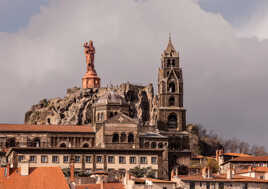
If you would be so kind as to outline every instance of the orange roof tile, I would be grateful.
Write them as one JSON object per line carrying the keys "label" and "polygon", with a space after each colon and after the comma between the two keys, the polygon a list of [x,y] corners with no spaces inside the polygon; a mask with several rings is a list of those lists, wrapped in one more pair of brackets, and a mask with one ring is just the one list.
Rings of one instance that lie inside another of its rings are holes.
{"label": "orange roof tile", "polygon": [[90,132],[94,132],[94,130],[92,126],[90,125],[79,126],[75,125],[69,126],[71,125],[35,125],[17,124],[0,124],[0,132],[24,132],[22,131],[29,132],[83,132],[87,133]]}
{"label": "orange roof tile", "polygon": [[229,162],[268,162],[268,156],[251,156],[247,157],[238,157],[228,161]]}
{"label": "orange roof tile", "polygon": [[67,182],[63,174],[62,170],[58,167],[40,167],[36,168],[31,168],[28,176],[21,176],[20,173],[20,169],[11,169],[11,171],[10,176],[5,176],[4,173],[5,168],[0,168],[0,188],[9,189],[62,189],[69,189],[68,183]]}
{"label": "orange roof tile", "polygon": [[[104,183],[103,185],[103,189],[124,189],[124,185],[121,183]],[[101,184],[82,184],[80,185],[76,185],[75,189],[101,189]]]}
{"label": "orange roof tile", "polygon": [[244,157],[252,157],[252,156],[248,154],[238,153],[233,153],[229,152],[231,153],[225,153],[222,155],[231,156]]}

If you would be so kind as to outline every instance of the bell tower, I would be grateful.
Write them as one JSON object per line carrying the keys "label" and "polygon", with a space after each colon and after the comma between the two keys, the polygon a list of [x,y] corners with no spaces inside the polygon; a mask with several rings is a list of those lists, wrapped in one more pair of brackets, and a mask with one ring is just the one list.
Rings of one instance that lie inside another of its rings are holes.
{"label": "bell tower", "polygon": [[158,127],[160,130],[173,131],[181,131],[185,130],[186,126],[186,111],[183,106],[183,79],[182,70],[180,67],[179,54],[174,47],[171,40],[170,35],[167,47],[164,51],[161,56],[161,66],[158,73],[158,93],[159,97],[158,118]]}

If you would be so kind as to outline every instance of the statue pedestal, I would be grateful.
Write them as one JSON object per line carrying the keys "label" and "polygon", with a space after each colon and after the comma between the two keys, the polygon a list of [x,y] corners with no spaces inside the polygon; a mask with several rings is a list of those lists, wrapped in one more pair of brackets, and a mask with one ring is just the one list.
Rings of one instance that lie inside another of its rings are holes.
{"label": "statue pedestal", "polygon": [[97,75],[96,71],[94,70],[90,70],[83,76],[82,81],[82,87],[83,89],[92,88],[100,88],[100,79]]}

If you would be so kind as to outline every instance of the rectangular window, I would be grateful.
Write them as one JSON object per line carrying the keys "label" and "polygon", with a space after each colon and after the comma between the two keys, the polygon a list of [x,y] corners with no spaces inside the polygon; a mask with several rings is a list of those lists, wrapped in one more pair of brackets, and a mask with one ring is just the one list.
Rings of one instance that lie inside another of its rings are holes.
{"label": "rectangular window", "polygon": [[208,181],[206,184],[206,189],[210,189],[210,183]]}
{"label": "rectangular window", "polygon": [[190,189],[195,189],[195,183],[194,182],[190,182]]}
{"label": "rectangular window", "polygon": [[151,157],[151,164],[157,164],[157,157]]}
{"label": "rectangular window", "polygon": [[19,155],[18,157],[18,161],[21,162],[24,160],[24,156],[23,155]]}
{"label": "rectangular window", "polygon": [[46,156],[41,156],[41,163],[47,163],[48,161],[48,157]]}
{"label": "rectangular window", "polygon": [[98,163],[102,163],[102,156],[97,156],[96,159],[97,164]]}
{"label": "rectangular window", "polygon": [[86,163],[91,163],[91,156],[86,156],[85,159]]}
{"label": "rectangular window", "polygon": [[131,164],[135,164],[136,162],[136,157],[133,156],[129,158],[129,163]]}
{"label": "rectangular window", "polygon": [[219,189],[224,189],[224,183],[219,183]]}
{"label": "rectangular window", "polygon": [[108,163],[114,163],[114,156],[108,156]]}
{"label": "rectangular window", "polygon": [[124,156],[119,156],[119,164],[125,164],[126,162],[126,160]]}
{"label": "rectangular window", "polygon": [[80,156],[75,156],[75,163],[79,163],[80,161]]}
{"label": "rectangular window", "polygon": [[31,163],[36,163],[36,156],[30,156],[29,161]]}
{"label": "rectangular window", "polygon": [[63,163],[69,163],[69,156],[63,156]]}
{"label": "rectangular window", "polygon": [[248,184],[246,182],[243,186],[243,189],[248,189]]}
{"label": "rectangular window", "polygon": [[140,157],[140,163],[142,164],[146,164],[147,162],[147,157]]}
{"label": "rectangular window", "polygon": [[59,163],[59,157],[57,156],[52,156],[52,163]]}

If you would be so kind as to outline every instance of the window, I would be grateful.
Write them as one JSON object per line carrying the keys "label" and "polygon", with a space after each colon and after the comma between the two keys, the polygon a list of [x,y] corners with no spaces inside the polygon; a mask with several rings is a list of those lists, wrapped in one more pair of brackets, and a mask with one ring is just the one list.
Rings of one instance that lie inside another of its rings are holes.
{"label": "window", "polygon": [[96,162],[98,163],[102,163],[102,156],[97,156],[97,158]]}
{"label": "window", "polygon": [[120,142],[125,142],[126,140],[126,134],[125,133],[121,133],[120,140]]}
{"label": "window", "polygon": [[47,163],[48,161],[48,157],[46,156],[41,156],[41,163]]}
{"label": "window", "polygon": [[62,148],[66,148],[66,144],[65,143],[61,143],[60,146]]}
{"label": "window", "polygon": [[130,157],[129,160],[130,165],[131,164],[135,164],[136,162],[136,157]]}
{"label": "window", "polygon": [[147,162],[147,157],[140,157],[140,163],[142,164],[146,164]]}
{"label": "window", "polygon": [[171,128],[177,128],[177,115],[175,113],[171,113],[168,117],[168,127]]}
{"label": "window", "polygon": [[190,189],[195,189],[195,183],[194,182],[190,182]]}
{"label": "window", "polygon": [[19,155],[21,156],[18,156],[18,161],[21,162],[24,160],[24,156],[23,155]]}
{"label": "window", "polygon": [[68,163],[69,161],[69,156],[64,156],[63,159],[63,163]]}
{"label": "window", "polygon": [[248,184],[246,182],[243,186],[243,189],[248,189]]}
{"label": "window", "polygon": [[108,156],[108,163],[114,163],[114,156]]}
{"label": "window", "polygon": [[173,82],[169,83],[168,87],[168,91],[174,93],[176,89],[175,84],[176,83]]}
{"label": "window", "polygon": [[86,156],[85,159],[86,163],[90,163],[91,161],[91,156]]}
{"label": "window", "polygon": [[126,162],[125,157],[123,156],[119,156],[119,164],[125,164]]}
{"label": "window", "polygon": [[224,183],[219,183],[219,189],[224,189]]}
{"label": "window", "polygon": [[29,161],[31,163],[36,163],[36,156],[30,156]]}
{"label": "window", "polygon": [[75,156],[75,163],[79,163],[80,161],[80,156]]}
{"label": "window", "polygon": [[151,148],[156,148],[156,142],[152,142],[151,144]]}
{"label": "window", "polygon": [[153,164],[157,164],[157,157],[151,157],[151,163]]}
{"label": "window", "polygon": [[206,184],[206,189],[210,189],[210,183],[208,181]]}
{"label": "window", "polygon": [[113,144],[114,143],[118,143],[119,141],[119,137],[118,133],[114,133],[112,139]]}
{"label": "window", "polygon": [[59,163],[59,157],[57,156],[52,156],[52,163]]}
{"label": "window", "polygon": [[128,138],[128,143],[133,143],[134,141],[134,135],[131,133],[129,133]]}
{"label": "window", "polygon": [[163,143],[159,143],[158,146],[158,148],[163,148]]}
{"label": "window", "polygon": [[175,104],[175,99],[172,95],[169,99],[169,106],[174,106]]}

